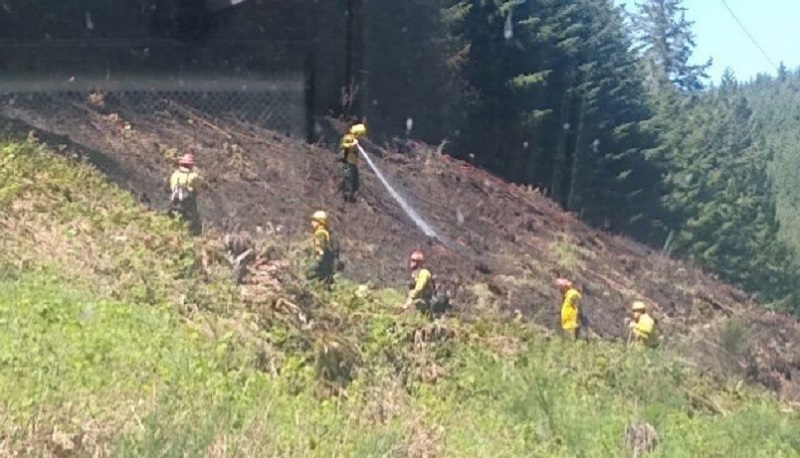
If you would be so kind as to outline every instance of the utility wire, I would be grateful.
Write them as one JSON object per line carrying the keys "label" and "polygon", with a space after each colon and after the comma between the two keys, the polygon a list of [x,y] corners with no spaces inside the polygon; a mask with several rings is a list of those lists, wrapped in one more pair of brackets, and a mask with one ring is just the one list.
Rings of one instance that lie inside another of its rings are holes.
{"label": "utility wire", "polygon": [[762,47],[758,42],[747,29],[734,12],[728,4],[726,0],[720,0],[724,6],[733,18],[738,24],[751,41],[758,49],[766,59],[778,72],[779,68]]}

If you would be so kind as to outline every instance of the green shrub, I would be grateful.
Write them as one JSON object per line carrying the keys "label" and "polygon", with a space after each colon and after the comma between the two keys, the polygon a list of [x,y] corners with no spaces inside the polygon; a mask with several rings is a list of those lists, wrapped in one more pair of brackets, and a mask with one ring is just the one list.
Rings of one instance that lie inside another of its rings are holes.
{"label": "green shrub", "polygon": [[[795,414],[784,413],[770,394],[754,388],[730,389],[727,381],[705,378],[667,349],[628,349],[611,342],[576,343],[535,333],[521,325],[487,315],[476,321],[446,320],[434,329],[445,330],[443,339],[414,339],[433,327],[415,313],[397,314],[402,292],[358,287],[341,278],[333,292],[315,291],[288,272],[284,291],[263,293],[256,302],[243,301],[227,276],[196,275],[197,253],[178,225],[143,208],[88,167],[51,156],[44,147],[30,143],[0,147],[0,223],[0,335],[0,454],[6,456],[74,455],[187,457],[476,456],[628,457],[623,445],[624,428],[636,419],[653,424],[661,439],[652,457],[792,457],[800,455],[800,422]],[[719,346],[734,355],[746,349],[746,329],[733,321],[721,331]],[[287,304],[299,302],[312,319],[304,323]]]}

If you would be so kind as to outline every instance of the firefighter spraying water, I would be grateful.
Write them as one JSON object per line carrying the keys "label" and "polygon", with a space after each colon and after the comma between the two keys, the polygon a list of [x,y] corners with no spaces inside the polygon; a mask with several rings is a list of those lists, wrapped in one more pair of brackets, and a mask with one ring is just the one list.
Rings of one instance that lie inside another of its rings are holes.
{"label": "firefighter spraying water", "polygon": [[392,197],[415,224],[426,236],[442,241],[440,236],[409,204],[392,186],[370,156],[360,144],[360,140],[366,137],[367,129],[364,121],[352,121],[348,124],[347,131],[340,141],[339,145],[342,155],[340,159],[341,165],[341,189],[345,202],[354,203],[360,187],[360,179],[358,165],[359,155],[363,156],[369,166],[387,190]]}

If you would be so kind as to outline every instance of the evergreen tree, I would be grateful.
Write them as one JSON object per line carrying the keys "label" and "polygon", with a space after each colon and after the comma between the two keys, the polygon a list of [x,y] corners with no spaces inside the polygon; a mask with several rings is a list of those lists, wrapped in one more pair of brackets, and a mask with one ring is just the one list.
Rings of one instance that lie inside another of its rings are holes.
{"label": "evergreen tree", "polygon": [[464,76],[471,92],[477,95],[470,108],[464,134],[456,146],[464,154],[474,153],[481,163],[515,181],[534,182],[540,166],[539,160],[544,153],[542,146],[548,140],[538,138],[535,134],[543,119],[551,113],[544,87],[549,70],[550,50],[539,44],[533,30],[535,24],[541,26],[545,34],[551,27],[538,2],[525,2],[521,0],[500,0],[489,2],[477,0],[467,0],[469,9],[458,31],[469,43],[469,51],[464,67]]}
{"label": "evergreen tree", "polygon": [[509,179],[538,185],[548,190],[553,199],[596,225],[609,220],[612,226],[650,242],[668,240],[667,248],[679,255],[694,258],[701,266],[717,272],[725,279],[773,300],[790,293],[797,277],[786,246],[777,236],[780,229],[768,165],[775,150],[762,136],[763,126],[755,116],[732,73],[728,72],[718,88],[700,92],[707,65],[689,65],[694,42],[683,8],[674,0],[656,0],[640,3],[637,20],[640,60],[634,52],[620,10],[609,1],[578,0],[496,1],[464,0],[468,7],[457,33],[470,45],[463,76],[479,98],[471,108],[462,150],[476,153],[480,161]]}
{"label": "evergreen tree", "polygon": [[595,223],[611,220],[618,229],[635,230],[642,236],[649,235],[649,225],[643,217],[645,208],[658,208],[658,188],[651,185],[660,175],[643,158],[640,146],[652,141],[652,137],[641,128],[641,122],[649,116],[641,73],[619,8],[611,0],[593,1],[539,0],[535,1],[501,0],[491,2],[468,0],[468,10],[457,32],[470,44],[463,75],[478,98],[471,107],[466,132],[458,146],[462,154],[475,152],[479,161],[511,180],[534,184],[547,190],[553,199]]}
{"label": "evergreen tree", "polygon": [[[800,200],[800,177],[796,172],[800,164],[800,128],[797,123],[800,118],[800,75],[781,66],[776,77],[760,76],[743,88],[760,126],[760,134],[773,156],[769,165],[769,174],[779,227],[779,238],[787,247],[793,258],[793,272],[800,270],[800,215],[796,209]],[[794,308],[796,312],[800,312],[800,292],[795,288],[794,300],[785,306]]]}
{"label": "evergreen tree", "polygon": [[659,171],[643,159],[642,148],[652,142],[653,138],[643,129],[644,123],[650,116],[643,87],[643,80],[635,55],[629,52],[630,43],[620,10],[614,7],[612,2],[581,1],[581,15],[575,19],[583,25],[581,41],[583,48],[578,55],[576,94],[579,101],[573,118],[577,119],[572,160],[572,170],[566,204],[569,209],[582,212],[589,221],[599,223],[606,219],[613,221],[616,228],[633,233],[643,239],[651,237],[651,226],[643,217],[645,213],[659,214],[659,187],[652,184],[659,178]]}
{"label": "evergreen tree", "polygon": [[[369,69],[360,79],[364,84],[357,90],[372,129],[385,135],[403,136],[407,134],[435,144],[447,136],[451,138],[464,120],[464,96],[460,82],[461,62],[468,49],[462,39],[449,31],[456,31],[467,10],[460,2],[420,0],[376,0],[364,3],[364,68]],[[412,129],[407,132],[407,122],[410,118]]]}
{"label": "evergreen tree", "polygon": [[732,73],[727,71],[719,88],[701,96],[691,106],[683,105],[685,114],[678,123],[684,126],[680,136],[671,137],[673,141],[666,183],[669,187],[665,202],[673,217],[670,222],[675,234],[672,248],[676,253],[693,257],[701,265],[717,272],[726,280],[773,299],[788,293],[792,288],[793,269],[787,251],[777,238],[779,226],[775,216],[775,205],[768,173],[771,152],[760,136],[760,126]]}
{"label": "evergreen tree", "polygon": [[656,87],[667,81],[683,91],[692,92],[703,89],[703,81],[708,77],[706,71],[711,65],[711,58],[705,64],[693,65],[689,63],[695,46],[694,35],[691,29],[693,22],[686,19],[686,8],[682,7],[681,0],[643,0],[636,3],[637,12],[633,17],[634,31],[638,43],[637,48],[645,61],[648,72],[648,80],[651,85]]}

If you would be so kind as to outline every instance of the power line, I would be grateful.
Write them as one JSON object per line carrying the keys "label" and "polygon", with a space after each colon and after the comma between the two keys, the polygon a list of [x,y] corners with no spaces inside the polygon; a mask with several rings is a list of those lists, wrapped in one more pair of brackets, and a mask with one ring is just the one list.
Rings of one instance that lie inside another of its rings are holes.
{"label": "power line", "polygon": [[741,28],[751,41],[758,49],[767,60],[775,69],[777,71],[779,71],[779,68],[762,47],[758,42],[750,33],[731,8],[728,4],[726,0],[720,0],[724,6]]}

